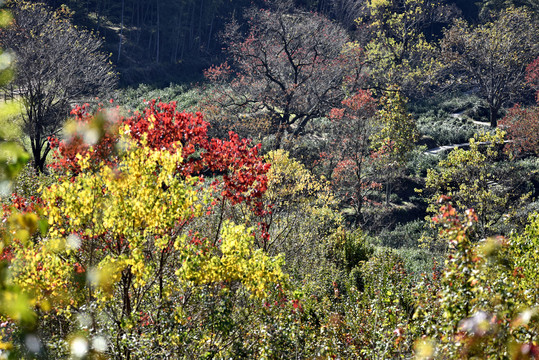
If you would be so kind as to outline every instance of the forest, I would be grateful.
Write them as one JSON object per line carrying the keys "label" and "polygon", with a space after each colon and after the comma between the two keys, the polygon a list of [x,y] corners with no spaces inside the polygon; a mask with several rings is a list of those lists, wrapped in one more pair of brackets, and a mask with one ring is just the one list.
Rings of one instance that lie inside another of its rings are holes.
{"label": "forest", "polygon": [[539,3],[535,0],[61,0],[7,0],[0,5],[0,359],[539,359]]}

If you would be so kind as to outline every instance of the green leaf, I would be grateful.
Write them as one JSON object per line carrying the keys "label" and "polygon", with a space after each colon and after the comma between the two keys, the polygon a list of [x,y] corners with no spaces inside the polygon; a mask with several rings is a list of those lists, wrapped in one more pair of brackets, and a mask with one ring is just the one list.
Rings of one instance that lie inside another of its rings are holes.
{"label": "green leaf", "polygon": [[0,180],[13,179],[17,175],[19,171],[23,168],[30,158],[30,155],[26,152],[22,146],[14,142],[2,142],[0,145]]}
{"label": "green leaf", "polygon": [[40,219],[38,222],[38,227],[40,231],[43,236],[47,234],[49,226],[48,224],[48,220],[46,219]]}
{"label": "green leaf", "polygon": [[[13,18],[10,12],[6,10],[0,10],[0,27],[5,27],[9,25],[12,22]],[[3,0],[0,4],[0,6],[2,2],[3,2]]]}
{"label": "green leaf", "polygon": [[[21,109],[20,103],[17,101],[9,101],[7,102],[0,102],[0,138],[4,140],[15,140],[19,138],[21,134],[20,128],[17,124],[13,122],[13,118],[20,115]],[[2,82],[2,78],[4,71],[0,71],[0,85]],[[0,57],[1,58],[4,54],[1,54]],[[1,66],[1,60],[0,63]]]}

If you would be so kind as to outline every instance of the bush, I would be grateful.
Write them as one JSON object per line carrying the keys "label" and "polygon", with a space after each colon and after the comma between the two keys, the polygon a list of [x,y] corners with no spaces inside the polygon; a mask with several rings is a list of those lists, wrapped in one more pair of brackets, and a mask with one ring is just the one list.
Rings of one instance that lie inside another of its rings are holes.
{"label": "bush", "polygon": [[418,127],[421,134],[432,137],[438,146],[464,143],[476,133],[480,130],[486,128],[483,126],[477,125],[463,118],[454,117],[442,110],[436,111],[432,110],[418,117]]}
{"label": "bush", "polygon": [[300,280],[307,277],[311,279],[314,273],[330,271],[328,262],[335,262],[331,253],[336,253],[333,249],[336,242],[346,243],[343,237],[343,220],[340,214],[336,211],[337,201],[331,193],[328,182],[319,180],[300,163],[283,150],[271,151],[266,156],[266,160],[271,163],[271,167],[267,174],[268,180],[268,187],[262,198],[266,209],[272,209],[261,218],[253,218],[254,221],[262,221],[268,224],[267,230],[270,236],[267,242],[262,242],[261,246],[271,254],[284,253],[286,261],[286,270]]}
{"label": "bush", "polygon": [[519,156],[531,154],[536,156],[539,155],[539,104],[529,108],[522,108],[517,105],[510,109],[508,114],[500,122],[500,126],[504,128],[507,132],[507,138],[512,141],[506,145],[508,151],[514,155]]}
{"label": "bush", "polygon": [[[433,344],[443,357],[453,359],[461,358],[531,359],[538,349],[535,341],[538,335],[537,306],[539,305],[537,295],[538,253],[537,240],[538,228],[537,215],[530,217],[531,223],[522,235],[513,234],[510,239],[499,237],[488,238],[477,243],[471,240],[472,227],[477,218],[473,212],[466,212],[466,216],[462,216],[450,205],[445,204],[436,219],[445,227],[441,234],[449,241],[449,257],[442,275],[437,307],[426,308],[421,302],[414,316],[421,323],[430,324],[426,329],[426,335],[431,335]],[[434,316],[440,314],[441,309],[443,316]]]}
{"label": "bush", "polygon": [[199,111],[198,106],[199,102],[202,97],[200,88],[190,88],[184,85],[175,84],[171,83],[168,87],[159,89],[146,84],[141,84],[136,88],[127,88],[118,91],[116,102],[129,110],[143,111],[147,106],[149,99],[160,99],[160,101],[169,103],[173,101],[177,103],[177,108],[183,111],[192,112]]}
{"label": "bush", "polygon": [[414,305],[411,291],[413,287],[410,277],[405,268],[403,259],[393,251],[381,250],[361,267],[362,282],[364,287],[363,291],[352,292],[344,304],[343,326],[351,336],[349,351],[355,348],[356,354],[349,358],[399,358],[405,353],[409,353],[413,342],[412,334],[407,331]]}
{"label": "bush", "polygon": [[440,157],[425,153],[427,149],[423,146],[419,147],[410,153],[406,166],[406,173],[418,177],[425,177],[428,169],[436,168]]}
{"label": "bush", "polygon": [[444,101],[440,104],[440,108],[444,111],[450,113],[450,114],[461,113],[465,111],[478,105],[481,101],[476,97],[465,94],[465,95],[456,96],[451,98]]}
{"label": "bush", "polygon": [[458,92],[457,93],[445,94],[440,94],[414,101],[410,105],[410,110],[419,115],[426,113],[434,109],[440,109],[449,113],[460,113],[470,109],[482,103],[478,97],[467,93],[465,94]]}
{"label": "bush", "polygon": [[[516,211],[530,202],[530,185],[526,180],[528,175],[509,162],[505,163],[500,161],[503,157],[504,132],[498,129],[495,134],[485,133],[479,134],[470,140],[470,146],[469,150],[459,149],[451,150],[446,159],[441,160],[437,169],[429,170],[426,179],[425,191],[428,197],[428,211],[433,213],[438,210],[440,197],[447,197],[459,209],[474,209],[479,220],[475,229],[479,238],[486,236],[498,235],[506,225],[516,226],[515,217]],[[480,143],[488,143],[487,147]]]}
{"label": "bush", "polygon": [[424,220],[418,220],[402,224],[397,224],[393,230],[384,230],[378,235],[380,240],[380,245],[393,248],[416,248],[419,243],[418,241],[424,232],[428,231]]}
{"label": "bush", "polygon": [[336,237],[335,246],[333,250],[335,253],[336,263],[342,268],[349,272],[358,266],[363,262],[367,261],[374,253],[374,248],[368,243],[367,239],[359,229],[350,233],[344,231]]}
{"label": "bush", "polygon": [[486,123],[489,122],[489,110],[487,105],[482,102],[475,102],[472,107],[463,112],[463,116],[464,115],[474,120],[484,122]]}
{"label": "bush", "polygon": [[429,274],[435,271],[440,271],[444,263],[444,258],[442,254],[436,254],[426,249],[412,248],[401,248],[397,250],[397,254],[403,259],[406,268],[410,275],[417,279],[418,279],[424,274]]}

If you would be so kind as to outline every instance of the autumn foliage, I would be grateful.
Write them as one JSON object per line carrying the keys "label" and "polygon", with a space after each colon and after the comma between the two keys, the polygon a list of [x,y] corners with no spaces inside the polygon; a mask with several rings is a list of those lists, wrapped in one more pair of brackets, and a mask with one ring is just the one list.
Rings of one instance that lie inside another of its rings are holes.
{"label": "autumn foliage", "polygon": [[[186,300],[190,293],[209,291],[244,300],[273,296],[274,287],[284,283],[285,277],[281,271],[283,256],[270,257],[261,249],[257,249],[255,234],[268,238],[267,226],[259,222],[260,231],[233,222],[228,209],[238,207],[257,218],[267,213],[261,201],[268,185],[267,173],[270,166],[258,153],[260,147],[230,131],[228,139],[212,139],[207,136],[208,125],[200,113],[190,114],[176,111],[176,105],[151,101],[145,111],[126,118],[117,116],[118,109],[100,110],[91,115],[86,105],[73,110],[74,119],[66,128],[69,135],[66,140],[50,139],[54,152],[51,168],[56,181],[42,193],[42,198],[27,199],[14,195],[12,205],[4,207],[2,233],[14,233],[16,238],[4,250],[2,258],[10,262],[12,282],[31,298],[37,309],[46,309],[39,322],[55,327],[64,322],[86,301],[102,311],[110,311],[107,320],[96,320],[94,327],[113,326],[115,334],[133,336],[137,333],[146,335],[150,347],[165,347],[174,354],[196,351],[183,346],[182,338],[172,339],[161,333],[166,319],[175,319],[169,329],[190,323],[195,316],[204,324],[210,324],[208,316],[214,313],[202,309],[198,303]],[[136,347],[110,340],[111,351],[121,358],[139,357]],[[97,316],[91,309],[86,316]],[[286,297],[277,293],[286,304]],[[52,304],[54,313],[47,313]],[[195,326],[193,333],[202,330]]]}
{"label": "autumn foliage", "polygon": [[[516,30],[529,31],[527,11],[511,8],[474,27],[459,19],[447,30],[432,30],[452,16],[449,8],[428,0],[302,1],[321,6],[353,6],[360,12],[355,42],[343,27],[323,16],[294,9],[290,0],[266,1],[268,9],[251,8],[239,22],[233,20],[223,34],[230,61],[206,70],[209,88],[185,91],[184,85],[152,90],[149,85],[119,91],[120,106],[76,106],[60,138],[57,131],[46,140],[49,166],[44,173],[31,172],[20,136],[3,125],[17,122],[0,111],[0,358],[141,359],[532,359],[539,358],[539,220],[537,196],[539,180],[539,107],[514,106],[500,123],[503,129],[473,134],[490,110],[491,120],[528,85],[539,87],[539,60],[531,37],[515,38]],[[161,11],[174,0],[147,5],[158,12],[122,5],[122,19],[147,13],[157,15],[156,51],[159,59],[159,33],[169,29]],[[506,88],[484,89],[471,66],[481,71],[486,63]],[[419,90],[445,90],[456,84],[466,94],[417,99]],[[191,15],[209,4],[181,0],[175,4]],[[125,60],[131,40],[122,20]],[[179,100],[175,102],[142,101],[140,96]],[[517,52],[495,50],[527,45]],[[456,143],[454,150],[440,146],[448,143]],[[182,49],[180,36],[175,51]]]}
{"label": "autumn foliage", "polygon": [[[181,144],[182,155],[185,160],[177,171],[184,177],[199,177],[200,181],[206,176],[213,178],[212,186],[234,205],[246,201],[258,212],[262,211],[259,200],[267,187],[267,179],[265,175],[270,166],[258,154],[261,145],[253,146],[248,139],[240,139],[237,134],[229,131],[229,139],[208,138],[208,124],[200,113],[190,114],[177,111],[175,103],[158,103],[154,100],[149,102],[143,113],[137,113],[128,118],[119,117],[111,121],[106,119],[108,113],[99,109],[96,115],[89,115],[86,107],[77,107],[73,111],[78,128],[83,130],[83,134],[92,129],[102,135],[93,146],[84,141],[84,136],[79,132],[75,132],[68,140],[62,141],[51,137],[51,146],[53,150],[53,161],[50,166],[57,170],[75,175],[80,172],[77,154],[84,155],[91,154],[89,162],[97,164],[104,159],[109,165],[115,162],[115,148],[118,144],[118,136],[110,130],[123,126],[128,125],[130,136],[140,144],[143,140],[151,149],[175,151],[177,144]],[[218,179],[215,175],[222,175],[222,180]]]}
{"label": "autumn foliage", "polygon": [[525,108],[517,104],[509,110],[508,114],[501,120],[500,124],[507,133],[507,137],[512,141],[506,146],[509,151],[515,155],[539,154],[539,105],[529,108]]}
{"label": "autumn foliage", "polygon": [[212,105],[217,104],[228,116],[235,115],[225,127],[237,122],[237,117],[247,116],[257,118],[264,117],[269,120],[269,134],[275,135],[274,148],[280,148],[286,140],[291,141],[304,133],[308,124],[318,117],[323,116],[334,106],[338,105],[348,93],[357,90],[364,81],[362,66],[364,56],[360,45],[352,43],[344,30],[320,14],[307,14],[297,11],[252,9],[245,14],[250,31],[244,36],[235,22],[229,25],[224,35],[232,62],[212,67],[205,72],[206,77],[218,86],[213,89]]}
{"label": "autumn foliage", "polygon": [[69,132],[69,137],[64,140],[54,136],[48,139],[52,152],[52,161],[48,166],[58,172],[63,173],[69,173],[74,176],[81,172],[77,154],[84,156],[92,153],[91,162],[94,168],[99,167],[100,162],[105,160],[111,165],[114,161],[115,145],[118,140],[117,127],[119,123],[106,120],[108,116],[101,105],[94,115],[89,113],[89,104],[85,104],[81,106],[77,105],[71,112],[73,118],[66,127]]}
{"label": "autumn foliage", "polygon": [[519,156],[529,154],[539,154],[539,62],[539,57],[529,64],[526,70],[526,82],[537,91],[537,104],[527,108],[517,104],[512,107],[504,118],[500,123],[507,132],[507,137],[512,141],[505,147],[514,155]]}
{"label": "autumn foliage", "polygon": [[364,204],[370,202],[369,194],[381,188],[381,184],[377,183],[376,179],[371,170],[371,137],[377,129],[374,118],[376,113],[377,102],[369,91],[361,90],[341,102],[342,107],[332,109],[329,116],[332,122],[329,149],[321,155],[321,165],[329,168],[330,176],[334,190],[354,208],[357,216],[361,216]]}
{"label": "autumn foliage", "polygon": [[534,61],[530,63],[526,69],[526,79],[527,83],[534,87],[535,89],[539,91],[539,57],[534,60]]}

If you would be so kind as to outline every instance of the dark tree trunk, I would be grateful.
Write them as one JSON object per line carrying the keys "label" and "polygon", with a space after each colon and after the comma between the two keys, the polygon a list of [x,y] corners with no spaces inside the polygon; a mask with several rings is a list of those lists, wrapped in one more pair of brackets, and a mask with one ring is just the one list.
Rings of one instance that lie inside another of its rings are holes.
{"label": "dark tree trunk", "polygon": [[493,105],[489,106],[489,117],[490,125],[492,128],[496,128],[498,119],[499,106],[497,107]]}
{"label": "dark tree trunk", "polygon": [[39,146],[32,142],[32,146],[33,164],[36,173],[43,173],[44,165],[41,160],[40,152]]}
{"label": "dark tree trunk", "polygon": [[50,151],[50,147],[48,141],[44,141],[38,133],[31,141],[32,152],[33,158],[33,165],[36,172],[45,173],[45,169],[46,159]]}

